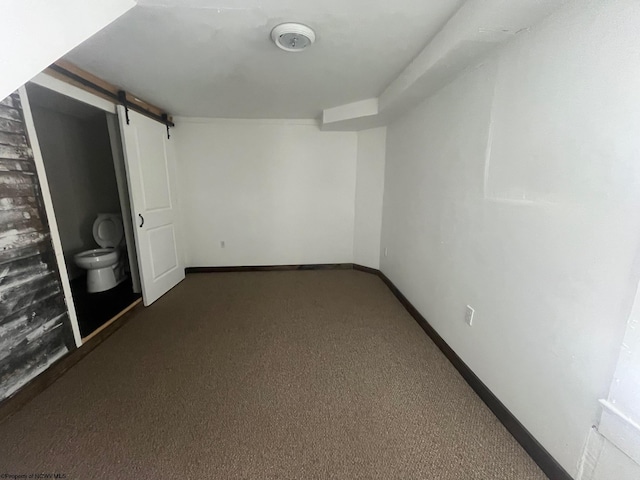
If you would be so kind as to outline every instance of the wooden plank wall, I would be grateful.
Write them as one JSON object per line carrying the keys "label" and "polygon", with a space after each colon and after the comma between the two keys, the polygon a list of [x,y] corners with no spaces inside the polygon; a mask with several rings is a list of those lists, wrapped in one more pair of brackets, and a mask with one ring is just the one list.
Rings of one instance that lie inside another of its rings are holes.
{"label": "wooden plank wall", "polygon": [[65,302],[32,151],[26,129],[19,94],[15,93],[0,102],[0,401],[9,396],[69,351],[75,348],[72,330]]}

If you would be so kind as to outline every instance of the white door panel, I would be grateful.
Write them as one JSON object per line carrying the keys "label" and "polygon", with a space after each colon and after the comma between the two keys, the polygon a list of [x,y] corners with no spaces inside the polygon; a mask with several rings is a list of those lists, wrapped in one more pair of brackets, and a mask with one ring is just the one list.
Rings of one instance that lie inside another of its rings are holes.
{"label": "white door panel", "polygon": [[140,148],[144,149],[145,155],[139,155],[139,166],[144,204],[144,208],[148,211],[167,209],[172,207],[167,154],[167,136],[165,127],[158,123],[159,128],[149,131],[151,129],[136,130],[136,141],[139,147],[138,151],[140,154]]}
{"label": "white door panel", "polygon": [[175,160],[172,142],[167,139],[166,127],[162,124],[130,110],[128,125],[124,107],[119,106],[118,111],[124,146],[132,208],[131,209],[135,226],[136,247],[139,260],[144,305],[149,305],[182,280],[185,275],[182,257],[177,239],[178,211],[176,201],[175,178]]}
{"label": "white door panel", "polygon": [[175,237],[175,233],[173,225],[163,225],[152,229],[150,227],[147,231],[150,250],[152,256],[153,278],[158,279],[168,274],[178,267],[179,263],[177,256],[177,247]]}

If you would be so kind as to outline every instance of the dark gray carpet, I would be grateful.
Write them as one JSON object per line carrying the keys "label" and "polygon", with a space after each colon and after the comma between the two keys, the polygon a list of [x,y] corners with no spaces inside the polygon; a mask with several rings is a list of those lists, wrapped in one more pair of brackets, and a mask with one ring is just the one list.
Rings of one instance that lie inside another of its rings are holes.
{"label": "dark gray carpet", "polygon": [[149,308],[137,308],[123,327],[23,409],[0,425],[0,473],[64,473],[68,479],[478,479],[545,479],[543,474],[469,387],[377,277],[357,271],[296,271],[189,275],[186,280]]}

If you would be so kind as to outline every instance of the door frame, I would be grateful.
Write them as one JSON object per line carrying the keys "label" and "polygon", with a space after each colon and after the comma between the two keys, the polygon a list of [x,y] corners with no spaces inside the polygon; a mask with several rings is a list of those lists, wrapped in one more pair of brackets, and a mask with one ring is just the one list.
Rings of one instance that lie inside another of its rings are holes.
{"label": "door frame", "polygon": [[[80,333],[76,310],[71,291],[70,280],[65,261],[60,237],[45,169],[43,157],[37,139],[35,126],[28,101],[23,104],[27,129],[31,140],[37,172],[41,186],[55,254],[62,282],[64,297],[67,305],[77,348],[84,343]],[[42,72],[28,82],[48,89],[73,99],[97,108],[113,115],[117,124],[117,109],[115,104],[89,92]],[[131,229],[125,229],[125,237],[132,274],[138,274],[138,279],[133,285],[140,285],[139,272],[139,260],[136,253],[135,240]],[[122,183],[123,179],[115,171],[122,209],[122,195],[126,195],[130,202],[130,195],[127,182]],[[21,97],[27,98],[26,84],[19,89]],[[112,148],[116,139],[112,138],[109,131]],[[120,147],[124,150],[124,146],[120,138]],[[107,117],[107,125],[111,128]]]}
{"label": "door frame", "polygon": [[27,134],[31,145],[39,185],[43,201],[55,257],[61,281],[64,297],[68,312],[76,347],[80,347],[83,343],[79,328],[76,310],[71,291],[70,281],[65,262],[60,235],[56,218],[42,154],[40,149],[35,126],[25,84],[18,89],[20,96]]}

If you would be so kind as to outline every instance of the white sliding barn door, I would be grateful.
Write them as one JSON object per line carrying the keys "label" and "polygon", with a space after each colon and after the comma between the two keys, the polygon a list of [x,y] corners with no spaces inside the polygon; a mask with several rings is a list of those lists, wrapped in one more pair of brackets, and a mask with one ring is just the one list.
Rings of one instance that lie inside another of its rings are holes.
{"label": "white sliding barn door", "polygon": [[129,109],[128,117],[131,123],[127,124],[124,106],[118,106],[118,113],[125,155],[133,221],[140,272],[144,305],[148,305],[152,303],[182,280],[185,276],[183,260],[178,243],[178,226],[175,178],[175,159],[171,140],[167,139],[167,131],[164,125]]}

